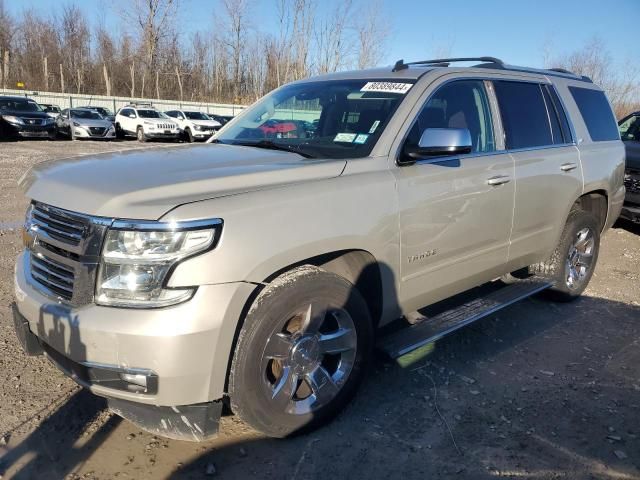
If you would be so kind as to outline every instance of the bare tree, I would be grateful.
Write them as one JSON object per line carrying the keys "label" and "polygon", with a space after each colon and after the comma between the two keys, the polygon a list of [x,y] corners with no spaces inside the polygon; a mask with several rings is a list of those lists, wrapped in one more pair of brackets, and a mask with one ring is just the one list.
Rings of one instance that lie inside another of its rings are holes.
{"label": "bare tree", "polygon": [[13,37],[15,30],[15,24],[14,20],[7,11],[4,4],[4,0],[0,0],[0,84],[3,88],[7,88],[9,73],[9,63]]}
{"label": "bare tree", "polygon": [[633,109],[637,108],[640,102],[640,73],[633,62],[625,62],[619,65],[615,63],[603,40],[597,37],[593,37],[581,48],[573,52],[554,57],[545,66],[549,67],[564,68],[577,74],[587,76],[606,91],[614,109],[615,114],[619,118]]}
{"label": "bare tree", "polygon": [[348,58],[352,51],[353,44],[347,35],[349,26],[348,21],[351,16],[352,8],[353,4],[352,0],[344,0],[336,4],[326,17],[316,22],[315,34],[316,64],[316,71],[321,74],[335,72],[349,62]]}
{"label": "bare tree", "polygon": [[382,4],[380,0],[376,0],[370,2],[366,11],[356,22],[356,29],[358,45],[358,68],[361,69],[373,67],[380,59],[380,55],[383,50],[391,32],[389,25],[382,11]]}

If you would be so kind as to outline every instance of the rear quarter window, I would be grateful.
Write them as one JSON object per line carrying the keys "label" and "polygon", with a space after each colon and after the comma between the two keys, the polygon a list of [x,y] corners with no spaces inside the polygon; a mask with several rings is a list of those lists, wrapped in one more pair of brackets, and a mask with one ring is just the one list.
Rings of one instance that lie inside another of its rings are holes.
{"label": "rear quarter window", "polygon": [[591,138],[593,142],[617,140],[620,138],[615,118],[608,101],[603,91],[570,86],[569,89],[577,105]]}

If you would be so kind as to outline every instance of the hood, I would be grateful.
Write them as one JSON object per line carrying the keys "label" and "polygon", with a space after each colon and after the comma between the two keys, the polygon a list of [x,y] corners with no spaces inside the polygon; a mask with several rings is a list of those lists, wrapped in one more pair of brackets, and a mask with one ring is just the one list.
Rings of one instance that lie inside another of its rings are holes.
{"label": "hood", "polygon": [[92,215],[120,218],[156,220],[178,205],[212,198],[298,182],[335,177],[341,174],[346,164],[345,160],[310,160],[293,153],[249,147],[212,144],[198,146],[179,146],[128,151],[44,162],[33,167],[18,182],[28,197],[60,208]]}
{"label": "hood", "polygon": [[218,122],[213,120],[192,120],[192,123],[196,125],[207,127],[216,128],[214,127],[219,127],[222,125]]}
{"label": "hood", "polygon": [[108,128],[112,125],[111,122],[105,119],[92,119],[72,118],[72,121],[77,123],[82,126],[91,127],[99,127]]}
{"label": "hood", "polygon": [[23,118],[50,118],[46,112],[40,112],[36,111],[30,112],[23,111],[1,110],[0,112],[0,116],[9,115],[18,117]]}

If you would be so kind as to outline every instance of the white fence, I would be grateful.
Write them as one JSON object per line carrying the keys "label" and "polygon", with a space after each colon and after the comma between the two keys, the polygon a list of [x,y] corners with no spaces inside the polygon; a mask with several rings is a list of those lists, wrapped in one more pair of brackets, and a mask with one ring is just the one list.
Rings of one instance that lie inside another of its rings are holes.
{"label": "white fence", "polygon": [[57,105],[62,109],[66,108],[86,106],[87,105],[105,107],[115,112],[120,108],[132,102],[141,102],[150,103],[158,109],[162,111],[181,109],[202,111],[208,113],[223,115],[230,115],[234,116],[247,107],[240,105],[197,102],[181,102],[177,100],[162,100],[138,98],[101,96],[97,95],[72,94],[5,89],[0,89],[0,95],[25,96],[41,104],[52,104]]}

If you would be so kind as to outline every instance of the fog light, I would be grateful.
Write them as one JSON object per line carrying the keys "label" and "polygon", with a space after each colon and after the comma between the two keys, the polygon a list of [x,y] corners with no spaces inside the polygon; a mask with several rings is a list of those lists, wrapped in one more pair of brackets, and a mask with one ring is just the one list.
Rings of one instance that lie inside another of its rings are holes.
{"label": "fog light", "polygon": [[146,388],[147,386],[147,379],[146,375],[139,374],[135,374],[121,373],[120,377],[123,381]]}

